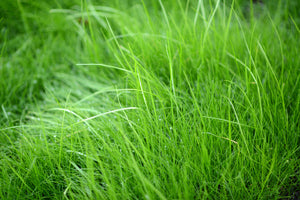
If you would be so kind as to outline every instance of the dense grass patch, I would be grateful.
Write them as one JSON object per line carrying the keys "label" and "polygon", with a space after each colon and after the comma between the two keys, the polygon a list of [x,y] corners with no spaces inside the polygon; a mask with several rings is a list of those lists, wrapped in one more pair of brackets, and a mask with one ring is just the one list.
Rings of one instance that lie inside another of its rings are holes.
{"label": "dense grass patch", "polygon": [[300,98],[299,94],[300,62],[299,52],[300,40],[300,28],[299,4],[296,0],[274,2],[256,1],[163,1],[159,0],[139,1],[79,1],[73,0],[36,3],[24,0],[0,1],[0,144],[0,199],[295,199],[299,198],[299,142]]}

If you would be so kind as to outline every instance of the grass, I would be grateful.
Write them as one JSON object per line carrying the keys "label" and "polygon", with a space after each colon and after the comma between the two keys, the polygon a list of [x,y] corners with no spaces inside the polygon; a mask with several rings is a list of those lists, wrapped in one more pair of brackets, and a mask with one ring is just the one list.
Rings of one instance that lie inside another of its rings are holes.
{"label": "grass", "polygon": [[300,28],[299,3],[295,0],[257,3],[250,1],[175,1],[95,1],[75,0],[46,2],[17,1],[0,1],[0,125],[0,199],[295,199],[299,198],[299,140],[300,126],[299,65]]}

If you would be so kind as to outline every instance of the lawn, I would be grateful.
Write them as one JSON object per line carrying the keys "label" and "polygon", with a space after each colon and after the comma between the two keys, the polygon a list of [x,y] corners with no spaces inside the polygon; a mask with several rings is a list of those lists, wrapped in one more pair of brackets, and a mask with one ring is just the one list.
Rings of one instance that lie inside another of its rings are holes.
{"label": "lawn", "polygon": [[233,0],[62,0],[45,1],[16,0],[0,0],[0,199],[143,199],[147,200],[154,199],[292,199],[300,199],[300,55],[300,3],[296,0],[275,1]]}

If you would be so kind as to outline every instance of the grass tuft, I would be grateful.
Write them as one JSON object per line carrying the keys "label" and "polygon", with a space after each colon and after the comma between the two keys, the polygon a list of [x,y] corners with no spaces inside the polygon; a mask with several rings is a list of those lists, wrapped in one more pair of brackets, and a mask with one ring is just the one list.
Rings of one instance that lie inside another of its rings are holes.
{"label": "grass tuft", "polygon": [[155,1],[121,0],[101,1],[57,0],[49,2],[17,1],[0,1],[0,199],[252,199],[299,199],[300,90],[300,59],[299,55],[300,37],[299,3],[295,0],[274,2],[264,1],[222,1],[218,0],[206,1]]}

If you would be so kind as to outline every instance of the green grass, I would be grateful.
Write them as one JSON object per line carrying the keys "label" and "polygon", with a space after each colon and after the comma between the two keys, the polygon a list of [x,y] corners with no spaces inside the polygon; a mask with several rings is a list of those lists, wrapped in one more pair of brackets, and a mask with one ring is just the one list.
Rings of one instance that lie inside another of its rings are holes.
{"label": "green grass", "polygon": [[299,172],[300,70],[300,28],[299,3],[295,0],[254,3],[246,1],[226,1],[216,0],[200,1],[125,0],[99,1],[75,0],[46,2],[17,0],[15,1],[0,1],[0,199],[252,199],[298,199],[300,190]]}

